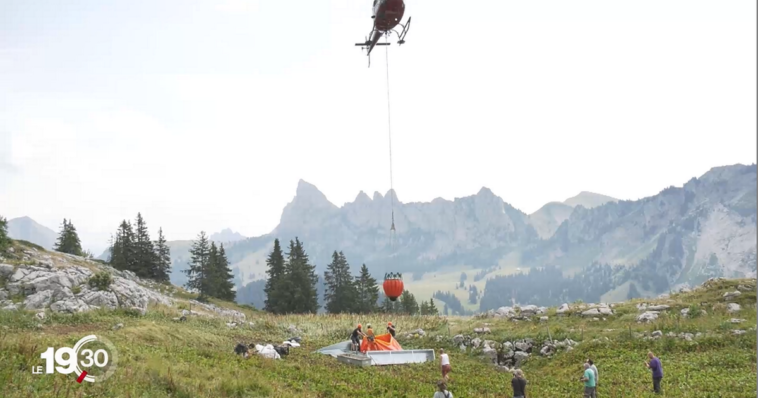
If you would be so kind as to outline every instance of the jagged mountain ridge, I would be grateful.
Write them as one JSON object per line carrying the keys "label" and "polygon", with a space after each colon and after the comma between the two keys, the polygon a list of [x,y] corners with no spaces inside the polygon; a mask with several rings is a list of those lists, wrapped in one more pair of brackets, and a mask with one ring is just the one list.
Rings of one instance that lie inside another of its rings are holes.
{"label": "jagged mountain ridge", "polygon": [[[595,194],[606,203],[590,208],[580,205],[573,208],[568,217],[557,226],[554,234],[540,234],[533,218],[516,209],[484,187],[477,195],[449,200],[439,198],[427,203],[402,203],[391,190],[384,196],[377,192],[371,197],[360,191],[354,201],[339,207],[333,204],[313,185],[301,180],[294,199],[283,210],[280,224],[270,234],[241,241],[229,250],[231,259],[241,272],[243,280],[248,280],[251,253],[255,253],[256,279],[262,276],[266,255],[275,237],[285,244],[296,236],[304,241],[309,255],[320,271],[325,267],[333,250],[343,250],[354,268],[365,262],[379,276],[388,269],[403,272],[424,272],[446,266],[466,265],[477,267],[492,266],[509,253],[521,256],[521,263],[528,266],[558,265],[564,268],[582,267],[594,262],[632,265],[644,260],[655,261],[663,268],[669,267],[672,281],[700,280],[714,275],[735,276],[751,275],[755,268],[750,259],[755,257],[755,202],[756,166],[734,165],[714,168],[699,178],[694,178],[680,188],[669,187],[656,195],[636,201],[621,201]],[[394,200],[396,235],[395,246],[390,246],[391,199]],[[719,242],[732,242],[730,248],[722,248]],[[714,265],[711,254],[716,254],[718,264]],[[671,265],[676,258],[681,263],[677,266]]]}
{"label": "jagged mountain ridge", "polygon": [[756,246],[756,166],[735,165],[713,168],[701,177],[692,179],[681,187],[669,187],[654,196],[635,201],[620,201],[589,209],[578,206],[550,239],[537,244],[525,251],[522,261],[528,265],[553,264],[565,266],[572,264],[585,264],[589,261],[612,264],[632,264],[646,260],[654,263],[656,267],[665,271],[670,283],[699,282],[713,276],[736,277],[754,275]]}

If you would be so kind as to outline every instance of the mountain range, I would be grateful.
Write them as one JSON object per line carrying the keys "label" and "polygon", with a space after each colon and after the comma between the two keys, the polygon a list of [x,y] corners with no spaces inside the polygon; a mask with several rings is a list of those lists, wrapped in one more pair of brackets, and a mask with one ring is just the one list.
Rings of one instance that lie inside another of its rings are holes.
{"label": "mountain range", "polygon": [[[649,273],[663,276],[667,286],[698,283],[712,276],[739,277],[756,275],[756,165],[739,164],[714,168],[678,187],[667,187],[656,195],[638,200],[621,200],[590,192],[583,192],[562,202],[550,202],[530,215],[515,208],[485,187],[474,195],[450,200],[438,198],[426,203],[402,203],[392,189],[385,194],[360,192],[353,201],[338,208],[314,185],[300,179],[292,201],[284,207],[278,226],[270,234],[246,239],[228,229],[213,235],[214,240],[224,241],[236,278],[238,289],[253,281],[265,278],[266,259],[277,237],[285,247],[296,236],[302,241],[311,260],[321,275],[334,250],[343,251],[354,270],[364,262],[377,278],[390,271],[410,273],[417,282],[427,281],[425,274],[437,278],[445,269],[458,276],[462,269],[479,269],[484,274],[500,268],[503,273],[538,267],[552,266],[569,275],[593,264],[629,267],[644,265]],[[180,270],[186,269],[191,241],[169,241],[172,251],[172,283],[181,284],[186,280]],[[392,235],[390,229],[393,210],[396,230]]]}

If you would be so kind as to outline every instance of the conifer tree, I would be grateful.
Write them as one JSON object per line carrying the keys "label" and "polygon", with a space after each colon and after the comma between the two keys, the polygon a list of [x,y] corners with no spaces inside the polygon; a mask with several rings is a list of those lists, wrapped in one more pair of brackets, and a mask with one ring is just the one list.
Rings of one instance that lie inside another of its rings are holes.
{"label": "conifer tree", "polygon": [[234,277],[227,257],[225,251],[223,244],[221,244],[216,254],[215,260],[212,267],[214,293],[214,297],[224,300],[235,302],[236,293],[234,289],[235,286],[233,281]]}
{"label": "conifer tree", "polygon": [[62,228],[54,248],[55,251],[81,256],[83,252],[79,238],[73,223],[65,219],[64,218]]}
{"label": "conifer tree", "polygon": [[420,306],[419,311],[421,315],[429,315],[429,309],[428,304],[426,301],[422,301]]}
{"label": "conifer tree", "polygon": [[277,314],[281,314],[285,312],[286,299],[285,272],[285,262],[283,253],[280,244],[279,239],[275,239],[273,249],[266,262],[268,267],[267,272],[267,280],[264,289],[266,297],[264,304],[264,310],[270,312]]}
{"label": "conifer tree", "polygon": [[155,255],[153,244],[150,238],[146,224],[140,213],[138,213],[135,224],[134,239],[134,258],[133,262],[134,268],[132,270],[138,276],[143,278],[152,277],[154,273],[155,264],[157,259]]}
{"label": "conifer tree", "polygon": [[357,276],[355,282],[358,294],[357,303],[357,312],[363,314],[371,313],[376,311],[379,298],[379,287],[376,280],[371,275],[366,265],[364,263],[361,268],[359,276]]}
{"label": "conifer tree", "polygon": [[404,290],[399,300],[400,302],[401,311],[406,314],[413,315],[417,314],[419,311],[419,307],[414,295],[407,290]]}
{"label": "conifer tree", "polygon": [[67,219],[64,218],[63,221],[60,231],[55,244],[54,246],[54,250],[60,252],[65,248],[66,243],[66,233],[68,229],[68,224]]}
{"label": "conifer tree", "polygon": [[10,245],[10,239],[8,236],[7,225],[7,221],[4,217],[0,216],[0,251],[6,251]]}
{"label": "conifer tree", "polygon": [[134,271],[136,262],[134,239],[134,233],[131,224],[124,219],[120,225],[111,247],[111,265],[115,268],[121,270],[127,270]]}
{"label": "conifer tree", "polygon": [[325,308],[328,313],[348,313],[356,311],[358,294],[355,282],[350,272],[349,265],[343,253],[334,251],[332,261],[328,266],[324,274],[325,290],[324,294]]}
{"label": "conifer tree", "polygon": [[296,241],[290,241],[290,245],[287,262],[285,266],[285,273],[287,300],[286,313],[316,313],[319,307],[316,285],[318,282],[318,277],[315,271],[315,266],[311,265],[307,255],[302,244],[296,236]]}
{"label": "conifer tree", "polygon": [[439,315],[439,311],[436,307],[433,299],[430,299],[429,301],[428,312],[429,310],[429,315],[433,315],[435,316]]}
{"label": "conifer tree", "polygon": [[210,282],[210,272],[209,268],[210,262],[210,247],[209,240],[203,230],[198,236],[197,240],[194,241],[190,250],[191,259],[187,270],[182,271],[188,275],[188,281],[185,286],[200,293],[200,298],[204,299],[208,297],[211,289]]}
{"label": "conifer tree", "polygon": [[446,316],[450,315],[449,314],[449,310],[447,304],[444,305],[443,314]]}
{"label": "conifer tree", "polygon": [[158,232],[158,239],[154,245],[154,251],[155,261],[152,273],[152,278],[159,282],[170,282],[170,272],[171,264],[170,249],[162,232],[162,227]]}

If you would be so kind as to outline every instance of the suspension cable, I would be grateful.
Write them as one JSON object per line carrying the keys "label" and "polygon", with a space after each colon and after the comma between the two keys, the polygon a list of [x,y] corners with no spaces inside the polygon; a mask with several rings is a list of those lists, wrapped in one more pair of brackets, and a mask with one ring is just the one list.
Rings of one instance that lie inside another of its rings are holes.
{"label": "suspension cable", "polygon": [[[392,222],[390,232],[390,245],[393,250],[394,248],[394,235],[395,231],[394,216],[394,197],[395,195],[393,183],[392,151],[391,128],[390,95],[389,74],[388,51],[389,45],[385,45],[386,74],[387,100],[388,110],[387,114],[388,118],[388,126],[389,148],[390,174],[391,196],[391,212]],[[389,35],[385,35],[385,39],[388,44]]]}

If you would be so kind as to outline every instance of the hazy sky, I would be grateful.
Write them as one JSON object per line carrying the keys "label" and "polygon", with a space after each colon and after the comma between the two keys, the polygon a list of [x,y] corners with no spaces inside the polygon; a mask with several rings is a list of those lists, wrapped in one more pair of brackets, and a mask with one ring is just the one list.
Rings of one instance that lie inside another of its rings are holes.
{"label": "hazy sky", "polygon": [[[251,237],[272,231],[301,178],[314,184],[337,206],[354,199],[359,191],[385,193],[389,188],[385,48],[376,48],[370,69],[364,52],[353,45],[370,33],[371,0],[45,1],[0,1],[0,214],[10,218],[26,215],[56,230],[64,217],[73,219],[87,248],[100,252],[121,220],[142,212],[153,232],[161,225],[169,239],[192,239],[201,229],[210,233],[229,227]],[[395,188],[402,202],[468,196],[485,186],[527,214],[551,200],[563,200],[585,189],[628,200],[653,195],[669,185],[679,185],[717,165],[756,162],[756,1],[582,1],[406,0],[406,16],[414,17],[406,46],[389,46]]]}

